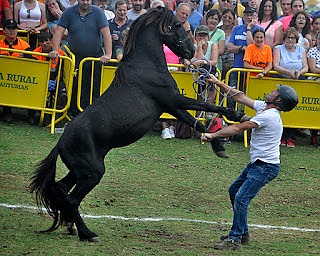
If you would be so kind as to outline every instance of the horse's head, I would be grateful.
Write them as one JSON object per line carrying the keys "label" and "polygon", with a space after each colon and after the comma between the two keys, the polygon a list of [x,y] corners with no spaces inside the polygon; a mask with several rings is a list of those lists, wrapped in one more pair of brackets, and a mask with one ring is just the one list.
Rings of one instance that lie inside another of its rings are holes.
{"label": "horse's head", "polygon": [[175,16],[172,12],[173,11],[169,11],[168,16],[172,16],[166,21],[170,21],[170,23],[168,22],[162,24],[162,28],[160,30],[163,39],[163,43],[169,47],[175,54],[184,59],[186,59],[190,60],[194,55],[195,48],[190,37],[185,30],[182,24]]}

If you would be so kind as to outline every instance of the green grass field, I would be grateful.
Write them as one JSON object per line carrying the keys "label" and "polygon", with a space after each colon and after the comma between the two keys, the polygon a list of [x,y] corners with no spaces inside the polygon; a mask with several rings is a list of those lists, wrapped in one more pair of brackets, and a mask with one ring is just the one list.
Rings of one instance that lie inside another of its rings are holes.
{"label": "green grass field", "polygon": [[[105,159],[106,173],[100,183],[83,201],[80,209],[88,226],[101,237],[101,243],[92,243],[80,242],[77,237],[70,237],[63,228],[49,234],[42,234],[35,232],[49,227],[53,221],[46,215],[41,215],[35,208],[35,199],[28,192],[29,181],[36,164],[48,154],[59,138],[59,134],[51,135],[49,129],[30,126],[22,122],[7,124],[0,122],[0,255],[236,255],[320,255],[320,180],[319,149],[310,146],[307,138],[298,138],[295,149],[281,148],[282,169],[278,177],[264,188],[250,205],[248,218],[251,230],[252,242],[244,247],[242,252],[221,252],[213,249],[214,243],[218,241],[220,236],[228,233],[232,219],[232,211],[227,192],[229,186],[249,161],[249,149],[239,142],[234,142],[226,147],[231,158],[222,160],[213,154],[209,144],[201,145],[198,139],[181,140],[177,139],[162,141],[159,133],[151,132],[137,142],[124,148],[112,150]],[[66,174],[67,170],[59,159],[57,170],[58,178]]]}

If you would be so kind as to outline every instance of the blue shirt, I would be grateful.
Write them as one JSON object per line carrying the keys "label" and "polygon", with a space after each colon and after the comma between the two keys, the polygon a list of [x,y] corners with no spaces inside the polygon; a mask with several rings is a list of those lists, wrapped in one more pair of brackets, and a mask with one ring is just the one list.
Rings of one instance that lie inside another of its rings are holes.
{"label": "blue shirt", "polygon": [[78,5],[67,8],[63,13],[58,23],[58,25],[64,28],[68,29],[68,36],[69,48],[75,55],[78,60],[87,57],[101,57],[103,54],[103,44],[100,30],[105,27],[109,26],[107,19],[103,11],[99,7],[92,5],[89,9],[88,13],[84,17],[80,14],[78,9]]}
{"label": "blue shirt", "polygon": [[113,34],[117,34],[120,40],[112,41],[112,58],[115,59],[116,59],[116,50],[121,44],[120,39],[121,41],[121,35],[122,31],[126,29],[133,21],[129,19],[126,20],[125,24],[120,27],[115,21],[114,17],[113,19],[109,20],[109,26],[111,35]]}
{"label": "blue shirt", "polygon": [[[243,25],[239,25],[235,27],[234,28],[231,35],[229,42],[230,42],[237,46],[247,46],[247,40],[246,42],[247,36],[247,31],[246,33],[247,27],[244,23]],[[238,53],[234,53],[234,62],[233,67],[236,68],[242,68],[244,67],[243,60],[244,56],[244,52],[240,52]],[[253,32],[253,31],[259,28],[262,29],[264,29],[258,26],[254,26],[251,30],[252,34]]]}
{"label": "blue shirt", "polygon": [[203,17],[202,14],[201,14],[196,10],[194,10],[187,19],[187,20],[191,25],[194,30],[200,25]]}

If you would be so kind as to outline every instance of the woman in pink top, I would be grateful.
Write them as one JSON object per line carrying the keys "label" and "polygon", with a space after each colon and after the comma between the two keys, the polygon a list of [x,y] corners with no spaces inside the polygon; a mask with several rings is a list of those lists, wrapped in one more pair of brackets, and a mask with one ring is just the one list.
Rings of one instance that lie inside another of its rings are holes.
{"label": "woman in pink top", "polygon": [[288,16],[286,16],[280,19],[283,25],[283,31],[290,27],[290,23],[293,16],[294,15],[299,11],[304,11],[305,9],[305,4],[303,0],[295,0],[291,1],[291,6],[292,14]]}
{"label": "woman in pink top", "polygon": [[258,25],[263,28],[265,29],[265,44],[269,45],[272,49],[277,45],[281,44],[282,42],[282,37],[283,27],[282,23],[278,20],[277,9],[276,3],[275,0],[262,0],[262,1],[259,8],[258,15]]}

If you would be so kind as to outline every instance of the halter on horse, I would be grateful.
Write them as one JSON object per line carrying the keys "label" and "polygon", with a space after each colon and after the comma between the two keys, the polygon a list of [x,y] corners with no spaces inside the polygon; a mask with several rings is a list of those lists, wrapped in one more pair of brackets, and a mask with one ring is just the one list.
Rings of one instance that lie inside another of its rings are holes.
{"label": "halter on horse", "polygon": [[[35,192],[38,206],[43,205],[54,219],[52,226],[44,232],[51,232],[58,228],[63,222],[75,223],[80,240],[96,242],[100,241],[98,236],[87,228],[77,209],[85,196],[98,184],[105,172],[104,158],[112,148],[123,147],[136,141],[146,134],[163,112],[167,112],[201,132],[205,132],[206,128],[186,111],[195,110],[213,112],[217,112],[224,115],[230,120],[239,121],[243,114],[236,112],[204,102],[184,97],[180,94],[175,81],[168,70],[163,50],[163,44],[167,45],[172,51],[182,58],[191,59],[194,52],[193,44],[181,24],[168,8],[159,8],[151,10],[137,19],[133,24],[130,30],[124,51],[124,56],[118,68],[114,79],[109,89],[73,120],[67,127],[56,145],[45,159],[40,163],[31,180],[30,188],[31,192]],[[70,171],[65,177],[55,182],[57,156],[59,156]]]}

